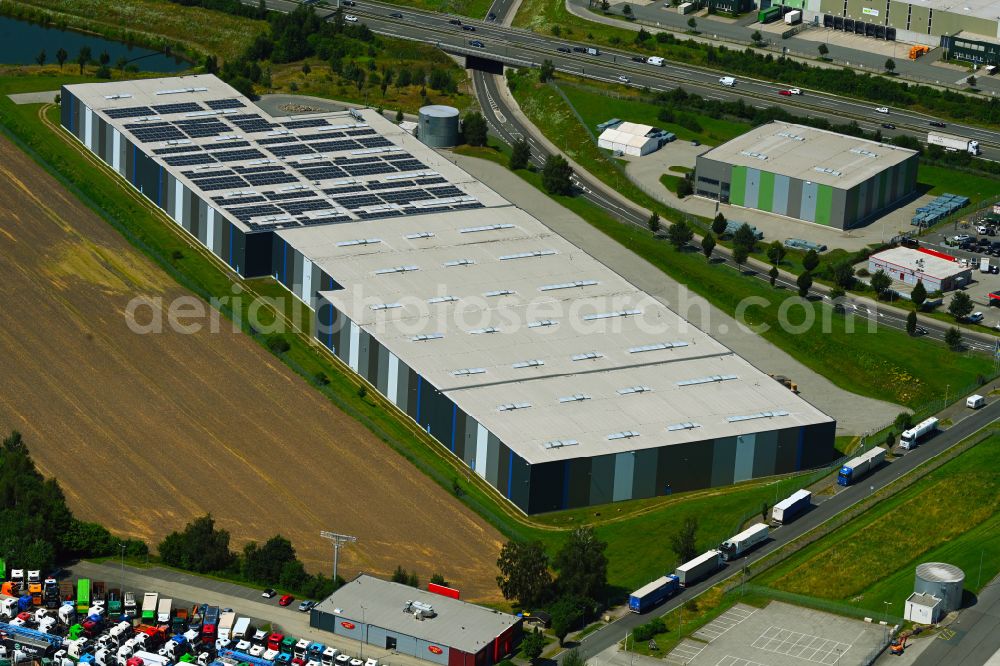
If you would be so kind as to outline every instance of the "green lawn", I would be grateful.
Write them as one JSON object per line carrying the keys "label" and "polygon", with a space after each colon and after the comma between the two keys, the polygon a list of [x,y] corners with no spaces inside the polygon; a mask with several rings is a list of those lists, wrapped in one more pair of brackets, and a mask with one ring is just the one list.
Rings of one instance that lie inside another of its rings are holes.
{"label": "green lawn", "polygon": [[[821,539],[807,549],[766,572],[754,582],[790,592],[845,602],[875,611],[883,610],[883,600],[893,604],[889,614],[903,616],[903,601],[912,590],[914,568],[919,562],[940,561],[956,564],[966,572],[966,589],[975,593],[1000,571],[1000,476],[996,472],[996,460],[1000,453],[1000,434],[992,434],[986,439],[929,474],[906,490],[876,505],[873,509]],[[980,577],[979,564],[982,556],[983,568]]]}
{"label": "green lawn", "polygon": [[662,185],[672,193],[676,194],[678,189],[679,184],[683,179],[683,177],[664,173],[664,174],[660,176],[659,180]]}
{"label": "green lawn", "polygon": [[673,122],[664,122],[657,117],[661,106],[642,98],[638,90],[616,86],[615,92],[603,91],[595,85],[560,81],[559,85],[572,105],[592,131],[596,131],[596,125],[612,118],[660,127],[676,134],[679,140],[697,140],[706,145],[717,145],[746,132],[751,125],[728,120],[697,116],[697,122],[703,129],[698,133]]}
{"label": "green lawn", "polygon": [[919,168],[918,183],[922,186],[930,188],[928,193],[935,196],[946,193],[956,194],[969,197],[972,202],[976,202],[995,197],[1000,190],[1000,178],[974,174],[946,167],[921,164]]}

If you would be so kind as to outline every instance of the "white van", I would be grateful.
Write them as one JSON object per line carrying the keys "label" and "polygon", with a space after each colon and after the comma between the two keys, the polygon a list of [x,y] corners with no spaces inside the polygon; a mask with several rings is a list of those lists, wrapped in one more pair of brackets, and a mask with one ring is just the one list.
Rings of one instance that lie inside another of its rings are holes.
{"label": "white van", "polygon": [[735,78],[730,76],[726,76],[719,79],[719,83],[727,87],[731,87],[735,86],[736,82]]}
{"label": "white van", "polygon": [[657,56],[651,56],[646,59],[646,63],[652,65],[661,67],[664,66],[664,58]]}
{"label": "white van", "polygon": [[976,394],[967,398],[966,404],[967,408],[974,409],[978,409],[986,405],[985,398],[980,395]]}

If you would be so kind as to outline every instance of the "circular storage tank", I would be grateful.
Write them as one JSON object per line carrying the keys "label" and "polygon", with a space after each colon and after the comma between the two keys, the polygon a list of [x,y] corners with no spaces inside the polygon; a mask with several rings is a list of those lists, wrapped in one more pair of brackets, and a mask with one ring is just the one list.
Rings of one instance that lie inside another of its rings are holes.
{"label": "circular storage tank", "polygon": [[914,592],[928,594],[943,600],[942,606],[945,613],[956,610],[961,606],[963,587],[965,575],[961,569],[951,564],[935,562],[930,562],[917,565]]}
{"label": "circular storage tank", "polygon": [[456,108],[444,105],[428,105],[419,109],[419,125],[418,136],[419,140],[430,147],[443,148],[456,146],[459,142],[459,112]]}

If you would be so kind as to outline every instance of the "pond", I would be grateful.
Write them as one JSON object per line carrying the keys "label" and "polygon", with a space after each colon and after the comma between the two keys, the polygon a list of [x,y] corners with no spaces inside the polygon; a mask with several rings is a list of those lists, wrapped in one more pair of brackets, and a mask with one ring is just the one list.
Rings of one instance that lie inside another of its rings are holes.
{"label": "pond", "polygon": [[46,64],[56,63],[56,53],[62,47],[68,54],[66,65],[76,67],[75,60],[81,48],[89,45],[92,59],[96,61],[102,52],[107,51],[110,56],[109,66],[114,68],[120,57],[124,56],[130,64],[134,64],[139,70],[166,73],[182,71],[190,67],[189,63],[153,50],[106,39],[99,36],[44,26],[7,17],[0,16],[0,64],[36,64],[36,57],[43,48],[47,55]]}

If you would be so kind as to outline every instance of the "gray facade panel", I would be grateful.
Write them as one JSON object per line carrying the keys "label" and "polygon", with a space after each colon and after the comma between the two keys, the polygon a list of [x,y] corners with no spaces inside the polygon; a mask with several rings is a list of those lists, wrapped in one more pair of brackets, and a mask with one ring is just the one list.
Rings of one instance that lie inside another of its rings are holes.
{"label": "gray facade panel", "polygon": [[774,178],[774,182],[773,205],[772,209],[774,213],[782,215],[787,215],[790,180],[788,176],[776,174]]}
{"label": "gray facade panel", "polygon": [[758,477],[765,476],[774,474],[776,470],[776,461],[778,437],[778,431],[757,433],[755,443],[755,453],[753,462],[752,477]]}
{"label": "gray facade panel", "polygon": [[380,393],[386,396],[388,389],[389,352],[384,346],[380,346],[378,357],[378,374],[374,382]]}
{"label": "gray facade panel", "polygon": [[736,454],[736,437],[728,437],[714,440],[711,476],[711,486],[718,486],[733,484],[733,473]]}
{"label": "gray facade panel", "polygon": [[657,473],[658,450],[654,449],[636,450],[635,459],[635,470],[633,476],[633,498],[644,497],[654,497],[660,493],[656,483]]}
{"label": "gray facade panel", "polygon": [[590,500],[590,504],[603,504],[613,501],[613,493],[615,466],[615,454],[597,456],[591,459]]}
{"label": "gray facade panel", "polygon": [[619,501],[631,498],[633,493],[634,471],[637,457],[635,452],[622,452],[614,455],[614,462],[613,501]]}
{"label": "gray facade panel", "polygon": [[830,225],[837,228],[847,228],[848,224],[846,219],[847,203],[847,191],[837,188],[832,188],[832,197],[830,219]]}
{"label": "gray facade panel", "polygon": [[794,178],[789,178],[788,193],[786,215],[795,218],[800,218],[803,183],[802,179]]}
{"label": "gray facade panel", "polygon": [[760,189],[761,173],[759,169],[746,168],[745,197],[743,205],[748,208],[757,208],[759,204],[759,193]]}
{"label": "gray facade panel", "polygon": [[815,222],[816,216],[817,195],[818,189],[817,183],[805,181],[802,186],[801,206],[798,218],[806,221]]}
{"label": "gray facade panel", "polygon": [[500,441],[493,433],[488,434],[487,447],[486,478],[496,488],[499,480],[499,455]]}
{"label": "gray facade panel", "polygon": [[756,437],[753,433],[748,435],[741,435],[736,438],[736,445],[733,472],[733,481],[738,482],[750,479],[753,475],[753,469],[755,454],[755,441]]}

